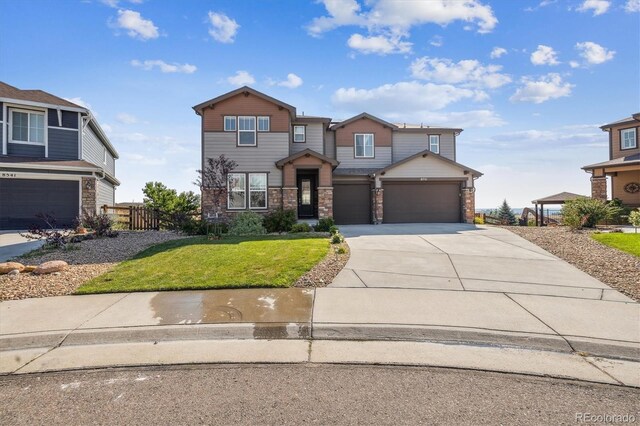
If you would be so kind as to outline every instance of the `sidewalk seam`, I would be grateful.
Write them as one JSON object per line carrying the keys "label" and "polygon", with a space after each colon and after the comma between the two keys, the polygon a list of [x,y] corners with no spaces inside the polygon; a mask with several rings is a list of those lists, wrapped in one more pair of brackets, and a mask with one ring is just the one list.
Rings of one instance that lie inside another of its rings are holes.
{"label": "sidewalk seam", "polygon": [[356,276],[363,284],[366,287],[364,288],[369,288],[362,278],[359,276],[355,269],[352,269],[352,271]]}
{"label": "sidewalk seam", "polygon": [[[486,235],[481,234],[477,234],[477,235],[499,242],[506,244],[540,255],[551,258],[551,260],[563,260],[558,257],[540,247],[546,254],[543,254],[538,252],[515,244],[500,240],[496,238]],[[510,233],[514,235],[527,243],[534,244],[512,232],[508,231]]]}
{"label": "sidewalk seam", "polygon": [[626,386],[628,386],[626,384],[610,374],[606,371],[590,361],[585,357],[581,358],[588,364],[592,366],[621,385]]}

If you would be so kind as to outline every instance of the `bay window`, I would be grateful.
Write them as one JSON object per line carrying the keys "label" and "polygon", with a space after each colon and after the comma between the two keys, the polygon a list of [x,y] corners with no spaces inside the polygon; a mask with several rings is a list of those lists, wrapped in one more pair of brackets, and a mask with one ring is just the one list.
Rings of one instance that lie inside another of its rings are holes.
{"label": "bay window", "polygon": [[13,110],[15,111],[11,111],[11,134],[10,141],[13,142],[23,143],[44,144],[44,113],[37,112],[21,111]]}
{"label": "bay window", "polygon": [[355,134],[355,158],[374,158],[374,134]]}

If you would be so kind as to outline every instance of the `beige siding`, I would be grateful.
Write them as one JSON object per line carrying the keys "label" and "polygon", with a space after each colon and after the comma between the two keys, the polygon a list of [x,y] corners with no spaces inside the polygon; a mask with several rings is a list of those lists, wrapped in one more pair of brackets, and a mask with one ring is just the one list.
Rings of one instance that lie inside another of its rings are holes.
{"label": "beige siding", "polygon": [[440,155],[453,161],[456,161],[455,156],[455,142],[453,133],[445,133],[440,135]]}
{"label": "beige siding", "polygon": [[323,155],[323,134],[324,132],[322,123],[311,123],[306,125],[306,141],[303,143],[291,143],[291,154],[297,153],[306,149],[310,149]]}
{"label": "beige siding", "polygon": [[[460,168],[434,156],[430,156],[424,157],[420,156],[412,160],[393,168],[385,173],[382,179],[397,178],[427,179],[430,178],[466,178],[468,187],[473,185],[471,174],[464,175],[464,170]],[[376,176],[376,184],[379,188],[381,176]]]}
{"label": "beige siding", "polygon": [[[611,159],[629,156],[640,153],[640,127],[635,125],[634,123],[629,123],[617,126],[610,129],[611,135]],[[635,128],[636,130],[636,148],[623,150],[621,148],[621,130]]]}
{"label": "beige siding", "polygon": [[204,132],[204,158],[214,158],[223,154],[228,158],[237,162],[239,164],[235,171],[248,172],[268,172],[268,186],[282,186],[282,175],[281,170],[276,167],[275,163],[289,155],[289,133],[258,133],[258,143],[256,147],[240,147],[236,146],[236,138],[235,133],[215,132]]}
{"label": "beige siding", "polygon": [[375,146],[374,155],[375,153],[375,158],[354,158],[354,146],[346,147],[337,146],[337,159],[340,163],[339,168],[384,168],[392,163],[391,152],[391,147],[383,147]]}
{"label": "beige siding", "polygon": [[335,136],[335,132],[330,130],[326,130],[328,131],[325,131],[325,142],[324,155],[330,158],[335,159],[336,157]]}
{"label": "beige siding", "polygon": [[617,175],[612,178],[612,198],[619,198],[624,204],[632,206],[640,206],[640,193],[629,193],[624,190],[625,185],[632,182],[640,182],[640,170],[634,170],[636,171],[618,172]]}
{"label": "beige siding", "polygon": [[[105,147],[97,136],[89,126],[86,126],[83,131],[82,152],[82,159],[101,167],[106,171],[113,176],[115,176],[115,160],[109,151]],[[104,161],[104,153],[106,149],[107,155],[107,161],[105,165]]]}
{"label": "beige siding", "polygon": [[113,185],[106,181],[102,179],[98,181],[97,190],[97,200],[98,208],[104,205],[113,206],[115,203],[115,193]]}

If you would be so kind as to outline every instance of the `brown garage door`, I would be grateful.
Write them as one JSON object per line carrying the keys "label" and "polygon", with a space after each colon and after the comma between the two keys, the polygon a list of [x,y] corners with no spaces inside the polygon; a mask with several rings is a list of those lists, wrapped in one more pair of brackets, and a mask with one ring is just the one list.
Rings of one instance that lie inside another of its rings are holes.
{"label": "brown garage door", "polygon": [[340,184],[334,182],[333,206],[334,218],[336,224],[346,225],[347,224],[367,224],[371,223],[370,215],[371,205],[370,197],[371,197],[370,183],[358,183]]}
{"label": "brown garage door", "polygon": [[461,215],[460,182],[412,182],[386,182],[382,185],[384,189],[383,218],[383,223],[456,223],[460,222]]}

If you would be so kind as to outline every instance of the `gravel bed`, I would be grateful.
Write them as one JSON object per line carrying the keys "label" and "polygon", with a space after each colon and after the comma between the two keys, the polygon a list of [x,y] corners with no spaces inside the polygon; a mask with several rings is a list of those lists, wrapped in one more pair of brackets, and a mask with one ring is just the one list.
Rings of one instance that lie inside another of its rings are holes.
{"label": "gravel bed", "polygon": [[[296,287],[325,287],[332,282],[337,275],[345,266],[350,256],[350,251],[346,242],[339,244],[332,244],[328,253],[323,259],[308,272],[298,279],[294,285]],[[336,253],[341,246],[346,252],[341,254]]]}
{"label": "gravel bed", "polygon": [[597,279],[637,301],[640,301],[640,258],[613,248],[604,245],[591,238],[592,230],[573,231],[564,227],[503,227],[510,231],[550,252]]}
{"label": "gravel bed", "polygon": [[103,238],[92,240],[86,240],[79,243],[70,245],[70,249],[44,250],[40,249],[26,256],[19,257],[14,260],[25,265],[35,265],[52,260],[64,260],[70,265],[66,270],[59,273],[38,276],[30,273],[24,273],[14,276],[0,275],[0,300],[7,300],[66,295],[71,294],[81,285],[91,279],[108,271],[118,263],[130,258],[139,252],[153,245],[175,239],[185,238],[185,236],[173,232],[157,231],[121,231],[117,238]]}

